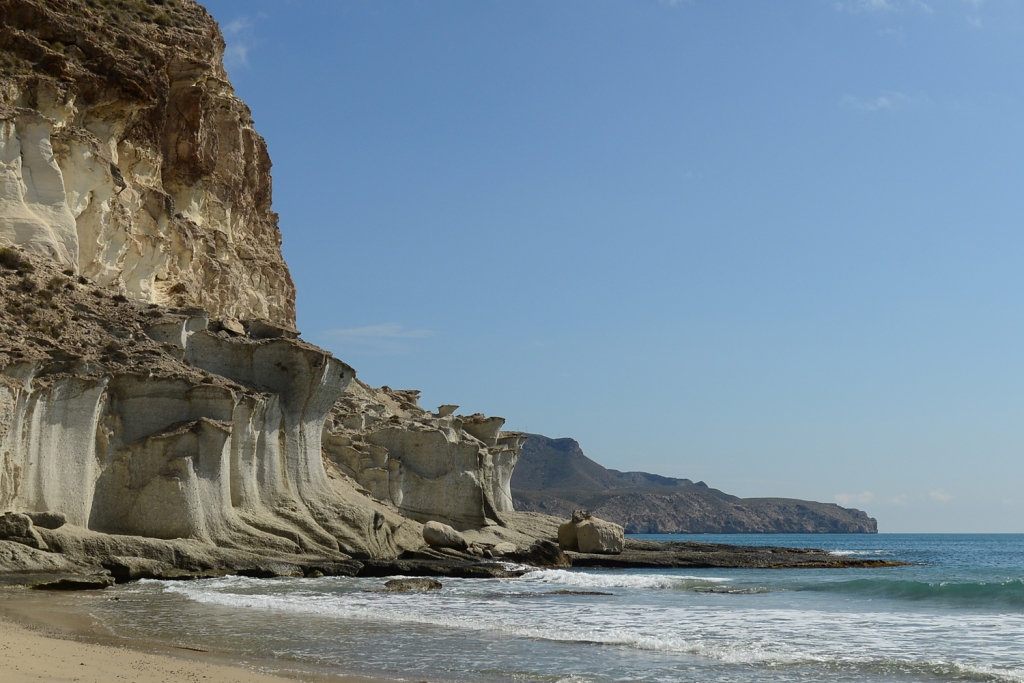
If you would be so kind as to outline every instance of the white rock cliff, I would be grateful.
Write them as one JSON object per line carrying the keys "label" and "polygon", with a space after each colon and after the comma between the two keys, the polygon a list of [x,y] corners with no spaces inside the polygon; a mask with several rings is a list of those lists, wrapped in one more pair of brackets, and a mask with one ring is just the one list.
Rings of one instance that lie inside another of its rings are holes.
{"label": "white rock cliff", "polygon": [[133,15],[114,3],[67,0],[0,0],[0,263],[0,511],[62,514],[68,527],[10,538],[32,548],[9,555],[21,566],[54,567],[54,560],[29,554],[62,549],[113,557],[134,572],[142,565],[125,554],[167,562],[203,547],[295,556],[386,558],[423,547],[420,521],[438,520],[463,529],[500,528],[512,508],[509,484],[523,436],[500,431],[503,419],[426,412],[416,405],[417,392],[373,389],[355,380],[352,368],[299,338],[294,328],[294,288],[281,254],[277,216],[271,210],[270,158],[244,104],[234,94],[221,65],[224,43],[213,19],[192,0],[142,7]]}

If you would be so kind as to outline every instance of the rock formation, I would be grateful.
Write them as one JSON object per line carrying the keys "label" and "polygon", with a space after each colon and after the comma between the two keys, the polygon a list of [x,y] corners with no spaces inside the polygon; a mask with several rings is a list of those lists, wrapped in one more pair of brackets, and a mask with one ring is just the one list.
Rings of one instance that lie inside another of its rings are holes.
{"label": "rock formation", "polygon": [[385,387],[375,390],[356,380],[335,407],[324,434],[325,455],[339,470],[352,478],[374,498],[394,505],[402,514],[419,521],[442,520],[462,529],[501,523],[501,514],[513,510],[510,481],[525,435],[500,431],[504,419],[480,415],[458,416],[453,414],[457,406],[442,406],[436,414],[418,407],[418,391],[399,391]]}
{"label": "rock formation", "polygon": [[67,0],[0,0],[0,241],[21,245],[29,253],[46,256],[112,293],[142,302],[181,307],[201,306],[216,318],[261,319],[294,326],[294,286],[280,252],[281,236],[271,204],[270,159],[263,139],[255,132],[248,107],[235,96],[222,65],[224,43],[216,23],[202,7],[188,0],[156,3]]}
{"label": "rock formation", "polygon": [[560,525],[558,529],[558,542],[561,549],[583,553],[606,554],[621,554],[624,546],[624,532],[622,526],[596,517],[584,511],[574,511],[570,520]]}
{"label": "rock formation", "polygon": [[192,0],[169,0],[163,4],[90,0],[0,0],[0,409],[0,512],[0,567],[57,571],[90,561],[117,575],[135,578],[180,570],[294,573],[316,559],[318,573],[353,571],[346,558],[385,559],[425,547],[420,522],[437,519],[465,529],[495,527],[474,539],[477,550],[510,541],[528,546],[532,537],[503,528],[503,513],[513,514],[509,482],[522,437],[500,432],[501,418],[453,415],[453,405],[431,414],[416,406],[416,392],[373,389],[355,380],[353,369],[300,338],[294,327],[294,288],[280,251],[281,235],[271,205],[270,159],[245,105],[235,96],[222,66],[223,39],[212,17]]}
{"label": "rock formation", "polygon": [[[510,482],[526,435],[502,431],[502,418],[456,414],[457,406],[444,404],[435,414],[418,407],[418,392],[368,387],[346,364],[300,339],[295,326],[295,289],[280,252],[281,236],[271,204],[270,158],[245,105],[235,96],[222,65],[224,43],[215,21],[193,0],[0,0],[0,514],[0,573],[3,579],[59,588],[105,587],[115,580],[215,576],[231,572],[254,576],[392,575],[509,576],[519,571],[495,560],[568,567],[570,560],[553,542],[558,519],[514,509]],[[622,549],[620,527],[583,522],[577,545],[603,554]],[[668,554],[656,563],[692,563],[699,554]],[[793,562],[755,551],[758,567]],[[815,567],[836,562],[818,552]],[[588,562],[607,561],[607,556],[580,554]],[[617,562],[643,562],[634,554]]]}

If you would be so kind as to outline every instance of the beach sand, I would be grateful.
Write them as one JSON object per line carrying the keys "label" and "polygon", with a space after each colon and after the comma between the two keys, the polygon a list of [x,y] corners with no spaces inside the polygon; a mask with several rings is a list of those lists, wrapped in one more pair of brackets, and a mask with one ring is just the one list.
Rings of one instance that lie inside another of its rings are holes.
{"label": "beach sand", "polygon": [[[207,653],[161,646],[143,641],[135,642],[103,638],[87,623],[61,610],[59,601],[70,597],[24,591],[10,592],[3,589],[0,593],[0,683],[106,683],[121,682],[146,683],[292,683],[299,681],[322,683],[395,683],[381,679],[298,671],[279,672],[274,660],[241,663],[233,660],[229,653]],[[280,675],[258,673],[252,666],[274,671]],[[80,595],[86,600],[93,596]]]}

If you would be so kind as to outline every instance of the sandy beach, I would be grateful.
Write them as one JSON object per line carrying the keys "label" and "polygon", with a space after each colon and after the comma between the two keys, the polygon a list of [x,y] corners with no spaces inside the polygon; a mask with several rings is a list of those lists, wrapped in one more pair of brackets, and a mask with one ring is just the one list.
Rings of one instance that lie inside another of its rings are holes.
{"label": "sandy beach", "polygon": [[289,670],[285,676],[257,672],[254,667],[277,669],[272,660],[244,664],[233,661],[230,653],[203,652],[186,649],[176,650],[145,641],[128,642],[106,638],[96,632],[92,624],[61,609],[61,601],[69,599],[95,599],[97,594],[63,595],[14,590],[0,593],[0,667],[3,683],[55,682],[100,683],[127,681],[142,683],[293,683],[297,681],[322,683],[329,681],[340,683],[388,683],[382,679]]}
{"label": "sandy beach", "polygon": [[4,671],[5,683],[33,683],[43,681],[73,681],[83,683],[102,683],[112,681],[135,681],[151,683],[185,681],[199,683],[282,683],[291,679],[265,675],[240,667],[211,664],[168,656],[142,653],[124,648],[78,642],[47,636],[6,620],[0,620],[0,670]]}

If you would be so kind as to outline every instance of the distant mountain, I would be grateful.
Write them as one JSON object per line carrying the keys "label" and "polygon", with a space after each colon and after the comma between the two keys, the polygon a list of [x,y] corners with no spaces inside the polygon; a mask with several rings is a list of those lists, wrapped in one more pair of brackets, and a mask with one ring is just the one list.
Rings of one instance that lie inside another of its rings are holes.
{"label": "distant mountain", "polygon": [[531,434],[527,439],[511,480],[514,506],[518,510],[541,512],[567,518],[576,509],[585,509],[600,517],[622,524],[628,533],[877,533],[877,521],[860,510],[844,508],[834,504],[781,498],[739,498],[709,487],[704,483],[641,472],[623,472],[606,468],[587,457],[575,440],[568,438],[555,439]]}

